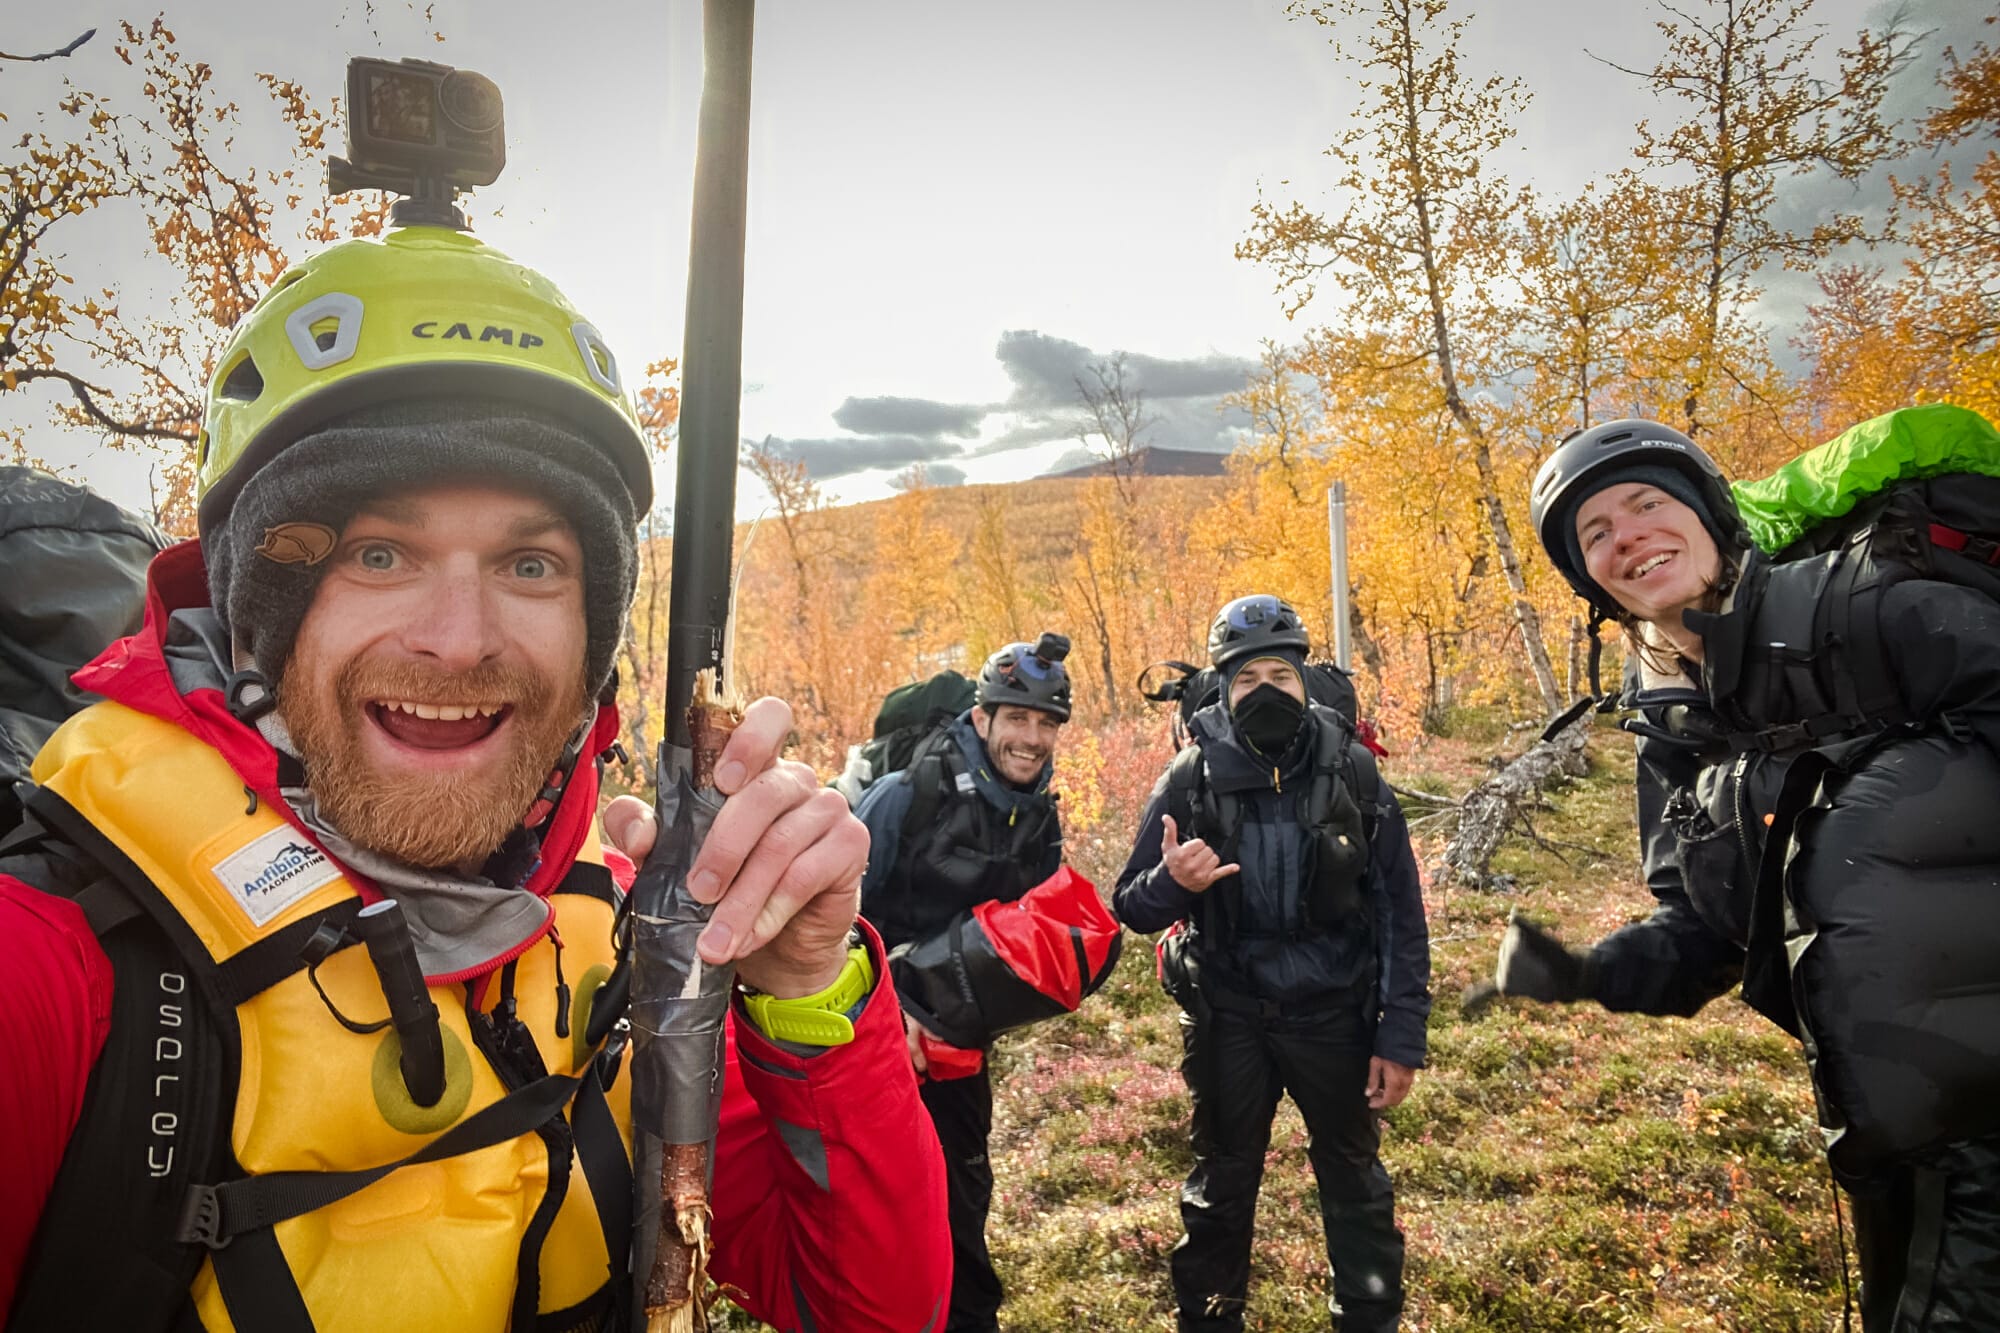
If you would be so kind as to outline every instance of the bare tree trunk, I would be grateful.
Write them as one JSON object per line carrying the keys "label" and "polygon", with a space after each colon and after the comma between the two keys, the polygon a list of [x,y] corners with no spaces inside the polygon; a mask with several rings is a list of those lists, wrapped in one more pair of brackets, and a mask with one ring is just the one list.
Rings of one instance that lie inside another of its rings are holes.
{"label": "bare tree trunk", "polygon": [[[1563,703],[1541,634],[1538,614],[1526,595],[1526,588],[1505,510],[1500,500],[1490,448],[1481,425],[1465,403],[1456,377],[1455,356],[1438,265],[1428,183],[1419,175],[1412,200],[1431,319],[1433,347],[1446,407],[1472,442],[1480,486],[1480,498],[1513,600],[1513,610],[1535,678],[1549,713],[1558,711]],[[1403,78],[1404,121],[1411,163],[1424,161],[1415,80]],[[1406,71],[1416,68],[1408,10],[1401,15]]]}
{"label": "bare tree trunk", "polygon": [[1349,606],[1349,635],[1366,666],[1379,682],[1383,673],[1384,665],[1380,646],[1368,629],[1356,598],[1350,587]]}
{"label": "bare tree trunk", "polygon": [[1100,586],[1094,561],[1087,548],[1081,553],[1087,579],[1079,578],[1077,583],[1096,631],[1100,648],[1100,661],[1106,697],[1106,713],[1114,716],[1117,711],[1117,690],[1113,666],[1111,633],[1108,621],[1108,609]]}

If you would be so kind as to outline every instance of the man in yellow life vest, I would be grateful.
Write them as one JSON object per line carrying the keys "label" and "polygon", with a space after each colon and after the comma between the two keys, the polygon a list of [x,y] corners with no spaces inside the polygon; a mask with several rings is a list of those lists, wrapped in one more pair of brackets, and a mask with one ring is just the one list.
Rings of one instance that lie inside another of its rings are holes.
{"label": "man in yellow life vest", "polygon": [[[166,550],[150,567],[146,625],[77,674],[104,699],[61,729],[36,759],[26,824],[0,848],[0,1129],[11,1165],[0,1182],[0,1305],[9,1329],[560,1330],[625,1328],[631,1201],[629,1085],[600,993],[620,962],[613,924],[620,896],[597,836],[598,765],[617,738],[612,665],[635,580],[634,519],[652,504],[647,450],[604,340],[545,279],[459,231],[414,226],[329,250],[283,274],[235,332],[217,367],[199,451],[200,539]],[[715,1276],[755,1315],[783,1329],[920,1329],[940,1318],[950,1283],[941,1156],[914,1082],[877,938],[855,919],[867,834],[805,766],[778,758],[791,710],[767,698],[750,705],[716,772],[727,799],[689,880],[716,911],[699,947],[756,992],[736,1001],[714,1178]]]}

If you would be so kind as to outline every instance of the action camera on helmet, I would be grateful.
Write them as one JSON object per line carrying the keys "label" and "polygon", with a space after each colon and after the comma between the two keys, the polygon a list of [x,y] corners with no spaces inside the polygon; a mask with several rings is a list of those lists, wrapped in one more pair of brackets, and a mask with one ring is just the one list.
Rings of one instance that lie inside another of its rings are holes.
{"label": "action camera on helmet", "polygon": [[1048,663],[1059,663],[1065,660],[1071,649],[1070,640],[1066,636],[1052,632],[1044,632],[1037,640],[1032,651],[1034,656]]}
{"label": "action camera on helmet", "polygon": [[430,224],[466,229],[463,217],[451,203],[456,192],[493,183],[505,164],[503,107],[499,87],[486,76],[433,62],[356,57],[348,62],[347,157],[328,157],[328,186],[335,195],[359,189],[385,189],[404,195],[392,208],[393,225]]}

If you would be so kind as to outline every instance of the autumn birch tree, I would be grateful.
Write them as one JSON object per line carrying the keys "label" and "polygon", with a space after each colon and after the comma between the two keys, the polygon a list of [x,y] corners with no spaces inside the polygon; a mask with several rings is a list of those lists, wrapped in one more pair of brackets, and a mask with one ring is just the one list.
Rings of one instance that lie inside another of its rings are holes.
{"label": "autumn birch tree", "polygon": [[1520,300],[1511,324],[1511,340],[1522,349],[1513,359],[1530,373],[1516,401],[1535,432],[1552,439],[1604,417],[1649,415],[1658,411],[1647,377],[1653,360],[1644,353],[1655,328],[1673,318],[1680,256],[1685,247],[1669,193],[1628,171],[1587,187],[1573,198],[1526,208],[1517,244],[1522,278]]}
{"label": "autumn birch tree", "polygon": [[[144,434],[153,424],[114,417],[103,409],[110,392],[90,375],[90,367],[68,338],[99,313],[98,293],[82,292],[61,246],[63,236],[75,231],[75,220],[110,201],[128,198],[136,188],[120,122],[101,96],[67,85],[57,103],[25,118],[17,106],[13,116],[0,113],[12,143],[0,168],[0,393],[12,393],[40,380],[60,384],[80,408],[98,412],[101,427],[121,433]],[[7,60],[27,62],[67,56],[95,33],[93,29],[60,51],[29,55],[2,54]],[[10,452],[19,459],[28,456],[21,439],[9,438]],[[4,64],[0,66],[0,90],[7,86]]]}
{"label": "autumn birch tree", "polygon": [[1308,337],[1308,358],[1335,403],[1350,392],[1366,398],[1381,379],[1421,375],[1465,442],[1490,540],[1504,574],[1526,656],[1545,706],[1554,712],[1562,698],[1524,580],[1488,432],[1470,397],[1468,350],[1493,337],[1501,324],[1489,305],[1490,294],[1507,286],[1505,234],[1518,202],[1484,161],[1513,136],[1510,120],[1527,98],[1517,81],[1471,76],[1459,64],[1464,20],[1446,21],[1446,0],[1341,0],[1331,4],[1294,4],[1290,12],[1331,29],[1365,21],[1366,33],[1352,50],[1334,36],[1333,47],[1354,70],[1363,104],[1358,122],[1325,151],[1336,165],[1340,211],[1325,215],[1298,203],[1257,202],[1250,234],[1237,248],[1237,256],[1272,266],[1294,316],[1311,300],[1320,281],[1330,282],[1344,299],[1340,323]]}
{"label": "autumn birch tree", "polygon": [[[7,216],[22,219],[0,238],[0,385],[10,389],[45,379],[68,390],[56,419],[116,443],[156,448],[164,464],[165,490],[155,499],[156,517],[169,532],[193,533],[193,456],[207,382],[227,333],[291,261],[291,248],[377,233],[387,214],[384,200],[334,201],[325,193],[323,157],[339,103],[314,99],[302,84],[271,73],[255,76],[287,143],[281,159],[253,162],[238,143],[245,113],[221,89],[215,67],[185,51],[163,17],[146,24],[122,23],[112,49],[136,82],[137,98],[119,110],[113,91],[69,91],[58,107],[75,137],[66,143],[52,141],[53,117],[27,135],[7,173]],[[174,286],[163,307],[128,310],[124,292],[79,293],[63,265],[76,260],[51,248],[49,230],[57,221],[114,202],[134,209]]]}
{"label": "autumn birch tree", "polygon": [[2000,150],[1991,146],[2000,141],[2000,51],[1981,44],[1965,57],[1946,49],[1942,82],[1949,99],[1925,118],[1918,130],[1918,146],[1933,152],[1967,143],[1989,146],[1964,180],[1945,161],[1932,175],[1894,180],[1900,225],[1912,255],[1906,264],[1916,289],[1903,304],[1919,308],[1931,342],[1944,345],[1952,362],[1950,395],[1956,401],[2000,418]]}
{"label": "autumn birch tree", "polygon": [[1823,33],[1810,19],[1812,0],[1709,0],[1686,8],[1663,5],[1668,17],[1657,22],[1667,48],[1649,72],[1610,66],[1646,80],[1660,96],[1682,104],[1684,116],[1668,126],[1640,123],[1637,155],[1647,164],[1693,180],[1675,188],[1680,223],[1688,239],[1681,266],[1688,286],[1683,332],[1681,427],[1696,438],[1711,427],[1716,395],[1729,390],[1758,400],[1775,376],[1755,360],[1767,341],[1749,321],[1759,273],[1774,263],[1803,270],[1824,260],[1841,244],[1864,238],[1866,228],[1859,214],[1828,210],[1806,227],[1781,222],[1780,189],[1785,182],[1820,172],[1854,183],[1898,148],[1880,111],[1889,76],[1908,58],[1908,40],[1893,27],[1881,34],[1861,33],[1852,47],[1840,51],[1833,77],[1821,75],[1813,58]]}

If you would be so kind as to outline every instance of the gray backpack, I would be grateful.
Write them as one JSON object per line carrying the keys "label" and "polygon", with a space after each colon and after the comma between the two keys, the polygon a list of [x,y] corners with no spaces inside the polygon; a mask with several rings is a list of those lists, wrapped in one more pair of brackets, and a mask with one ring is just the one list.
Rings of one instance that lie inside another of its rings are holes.
{"label": "gray backpack", "polygon": [[149,522],[76,485],[31,466],[0,466],[0,643],[0,836],[20,822],[19,784],[27,783],[31,760],[57,727],[92,699],[69,682],[69,674],[97,656],[110,642],[136,631],[143,622],[146,564],[169,543]]}

